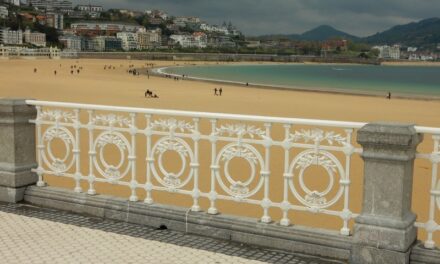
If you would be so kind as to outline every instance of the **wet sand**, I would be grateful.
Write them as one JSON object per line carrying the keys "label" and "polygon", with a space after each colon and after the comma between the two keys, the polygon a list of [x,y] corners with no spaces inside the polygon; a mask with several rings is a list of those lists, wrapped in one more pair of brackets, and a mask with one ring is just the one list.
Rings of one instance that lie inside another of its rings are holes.
{"label": "wet sand", "polygon": [[[174,66],[173,62],[110,60],[0,60],[0,97],[31,98],[41,100],[152,108],[274,116],[363,122],[390,121],[415,124],[425,126],[440,127],[440,101],[426,101],[406,99],[387,100],[383,97],[376,97],[296,91],[257,89],[233,85],[222,85],[189,80],[179,81],[152,76],[133,76],[126,73],[129,64],[133,64],[137,68],[143,68],[146,63],[154,63],[155,67]],[[414,190],[414,210],[420,215],[420,219],[426,220],[429,197],[428,192],[431,179],[431,167],[428,162],[420,161],[416,163],[416,176]],[[312,214],[295,212],[289,215],[293,223],[326,228],[338,229],[342,226],[340,219],[333,217],[320,217]],[[360,157],[354,157],[352,171],[351,207],[355,212],[359,212],[362,192],[362,163]],[[276,150],[272,155],[272,164],[271,189],[275,194],[274,201],[282,201],[282,150]],[[261,218],[261,207],[239,204],[232,202],[220,202],[219,207],[221,212]],[[175,194],[165,195],[155,194],[156,201],[190,207],[192,199]],[[108,184],[102,184],[98,186],[99,193],[114,194],[128,198],[130,190]],[[209,152],[203,156],[203,151],[209,151],[209,144],[202,144],[201,148],[202,154],[201,163],[206,163],[201,170],[201,178],[209,175]],[[54,177],[45,177],[50,185],[73,187],[73,183]],[[79,74],[70,74],[70,67],[73,63],[82,66],[84,70]],[[160,99],[144,99],[144,93],[148,89],[159,95]],[[433,149],[428,135],[427,140],[419,150],[428,152]],[[278,221],[281,216],[280,209],[271,209],[271,216]],[[213,96],[213,88],[223,87],[223,97]],[[202,209],[206,211],[209,206],[207,199],[201,198]],[[246,175],[247,171],[240,171],[241,164],[235,164],[236,172]],[[104,65],[113,65],[115,70],[104,70]],[[310,180],[310,185],[322,186],[316,180]],[[207,184],[201,184],[202,191],[209,191]],[[83,155],[83,164],[87,164],[87,156]],[[145,174],[145,169],[139,169],[139,175]],[[144,195],[141,189],[139,194],[142,199]],[[275,129],[274,134],[283,131]],[[33,73],[34,68],[38,69],[38,73]],[[436,238],[440,243],[439,233]]]}

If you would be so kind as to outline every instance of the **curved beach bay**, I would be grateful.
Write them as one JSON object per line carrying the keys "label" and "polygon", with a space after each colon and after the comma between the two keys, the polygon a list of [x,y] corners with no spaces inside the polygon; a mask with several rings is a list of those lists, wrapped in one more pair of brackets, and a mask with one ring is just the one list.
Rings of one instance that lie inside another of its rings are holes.
{"label": "curved beach bay", "polygon": [[215,81],[227,83],[247,84],[260,87],[333,92],[353,94],[384,95],[389,92],[400,97],[432,99],[440,99],[440,67],[424,66],[396,66],[392,65],[380,66],[373,65],[319,64],[267,64],[265,65],[214,65],[174,67],[159,69],[162,73],[187,76],[192,79]]}

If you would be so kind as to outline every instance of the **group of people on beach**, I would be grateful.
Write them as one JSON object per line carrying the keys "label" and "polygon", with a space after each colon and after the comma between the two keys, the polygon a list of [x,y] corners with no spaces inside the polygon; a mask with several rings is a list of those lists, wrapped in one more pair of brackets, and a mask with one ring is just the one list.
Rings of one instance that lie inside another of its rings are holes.
{"label": "group of people on beach", "polygon": [[[71,71],[71,75],[72,75],[76,72],[78,74],[80,74],[81,70],[83,70],[83,67],[81,66],[75,65],[71,65],[70,67]],[[55,74],[56,76],[56,72],[55,70]]]}
{"label": "group of people on beach", "polygon": [[115,66],[111,65],[105,65],[104,68],[104,70],[108,70],[107,69],[111,70],[115,70],[117,68]]}
{"label": "group of people on beach", "polygon": [[147,90],[145,93],[145,98],[157,98],[155,99],[159,98],[159,96],[148,89]]}
{"label": "group of people on beach", "polygon": [[130,69],[126,71],[128,72],[126,73],[132,74],[134,76],[139,76],[140,74],[140,72],[138,70],[134,69]]}
{"label": "group of people on beach", "polygon": [[222,87],[218,88],[214,88],[214,95],[217,96],[222,96],[223,92],[223,91]]}
{"label": "group of people on beach", "polygon": [[[178,81],[181,79],[179,77],[172,75],[170,75],[166,74],[165,76],[164,74],[165,78],[173,79],[174,81]],[[184,76],[185,75],[182,75],[182,79]]]}
{"label": "group of people on beach", "polygon": [[[80,74],[80,73],[83,69],[83,67],[76,64],[72,65],[70,65],[70,72],[72,76],[75,73]],[[58,72],[59,71],[55,70],[53,72],[56,77],[58,73]],[[39,69],[35,68],[33,70],[34,73],[37,73]],[[62,68],[62,64],[59,64],[59,67]]]}

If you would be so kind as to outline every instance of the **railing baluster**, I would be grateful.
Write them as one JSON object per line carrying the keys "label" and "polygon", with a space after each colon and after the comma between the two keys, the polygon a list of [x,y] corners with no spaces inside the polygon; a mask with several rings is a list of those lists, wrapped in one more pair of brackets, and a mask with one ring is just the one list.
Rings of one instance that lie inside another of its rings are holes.
{"label": "railing baluster", "polygon": [[271,134],[271,130],[272,124],[268,123],[265,124],[266,131],[264,140],[265,154],[265,162],[263,170],[261,174],[262,177],[264,177],[264,197],[261,203],[264,213],[263,212],[263,217],[261,218],[261,222],[266,223],[270,223],[272,220],[270,216],[269,215],[269,209],[271,205],[271,202],[269,194],[270,188],[270,149],[272,145]]}
{"label": "railing baluster", "polygon": [[37,149],[38,147],[37,156],[38,166],[37,171],[38,179],[37,186],[41,187],[45,187],[45,183],[43,180],[43,175],[44,171],[43,164],[43,153],[45,146],[43,145],[42,134],[42,130],[41,125],[42,127],[41,120],[41,106],[36,106],[37,112],[36,126],[37,128]]}
{"label": "railing baluster", "polygon": [[92,110],[88,110],[88,116],[89,120],[88,124],[89,138],[89,174],[88,178],[89,184],[89,188],[87,193],[90,195],[96,195],[96,191],[94,188],[95,175],[94,174],[94,161],[96,157],[96,151],[94,147],[94,123],[93,119],[94,111]]}
{"label": "railing baluster", "polygon": [[199,157],[199,143],[200,139],[199,124],[200,119],[199,118],[195,118],[193,119],[194,123],[194,133],[193,137],[194,145],[194,161],[191,165],[191,169],[193,170],[194,176],[194,186],[192,195],[193,197],[193,205],[191,210],[194,212],[198,212],[202,210],[201,209],[199,205],[200,190],[199,189],[199,168],[200,164]]}
{"label": "railing baluster", "polygon": [[344,153],[346,157],[345,166],[345,179],[341,179],[340,183],[344,188],[344,208],[342,212],[341,211],[341,216],[343,220],[343,227],[340,232],[342,235],[349,236],[350,234],[350,230],[348,224],[352,216],[351,212],[349,209],[349,193],[350,179],[351,157],[354,152],[354,147],[351,145],[353,129],[346,129],[345,131],[347,135],[346,140],[346,144],[345,148]]}
{"label": "railing baluster", "polygon": [[81,193],[82,192],[81,183],[82,176],[81,169],[81,165],[80,152],[81,154],[80,145],[80,131],[81,127],[80,116],[80,109],[74,109],[75,119],[74,123],[75,135],[75,147],[73,151],[74,157],[75,158],[76,170],[74,177],[75,177],[75,187],[74,191],[77,193]]}
{"label": "railing baluster", "polygon": [[208,213],[211,214],[218,214],[218,211],[215,204],[217,198],[216,185],[216,173],[219,169],[216,163],[217,148],[216,147],[217,142],[216,129],[217,121],[216,119],[212,119],[210,120],[212,129],[210,141],[211,141],[211,190],[209,195],[210,203],[210,208],[208,209]]}
{"label": "railing baluster", "polygon": [[438,179],[438,169],[439,165],[438,161],[435,157],[439,155],[440,147],[440,135],[433,135],[434,144],[433,153],[432,152],[433,157],[431,161],[432,163],[432,168],[431,191],[430,195],[429,214],[429,219],[425,226],[427,233],[427,239],[424,245],[425,247],[431,249],[435,248],[435,242],[433,238],[434,233],[437,227],[435,220],[436,202],[436,187]]}
{"label": "railing baluster", "polygon": [[285,138],[283,143],[284,153],[284,172],[283,176],[284,180],[283,189],[283,198],[282,207],[283,215],[282,219],[280,223],[283,226],[288,226],[290,225],[290,221],[288,217],[288,213],[290,209],[290,205],[288,197],[289,197],[289,181],[291,180],[292,176],[289,172],[290,162],[290,148],[291,148],[289,140],[290,136],[290,131],[291,125],[284,125],[285,134]]}
{"label": "railing baluster", "polygon": [[137,132],[136,119],[136,114],[134,113],[130,113],[131,121],[130,129],[131,141],[131,153],[129,153],[129,159],[128,157],[129,162],[130,162],[132,175],[130,184],[131,194],[130,198],[128,199],[132,202],[136,202],[138,201],[138,197],[136,193],[137,187],[138,187],[138,183],[136,179],[136,148],[136,135],[138,131]]}
{"label": "railing baluster", "polygon": [[153,188],[151,176],[151,167],[153,162],[154,162],[152,150],[151,151],[152,145],[152,132],[151,121],[152,115],[147,114],[146,116],[145,114],[146,122],[146,129],[145,134],[147,138],[146,151],[147,158],[146,159],[147,164],[145,165],[147,166],[146,171],[146,185],[145,183],[146,197],[144,201],[144,202],[148,204],[153,204],[152,193]]}

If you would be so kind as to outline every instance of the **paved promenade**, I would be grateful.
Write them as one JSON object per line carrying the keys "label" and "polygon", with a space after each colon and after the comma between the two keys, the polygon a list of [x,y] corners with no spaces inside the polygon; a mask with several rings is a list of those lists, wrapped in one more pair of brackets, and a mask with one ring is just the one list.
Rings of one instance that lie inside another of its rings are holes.
{"label": "paved promenade", "polygon": [[158,230],[147,227],[79,215],[53,210],[39,208],[27,205],[0,204],[0,263],[7,263],[125,263],[252,263],[294,263],[298,264],[343,263],[313,257],[251,247],[229,242],[166,230]]}

